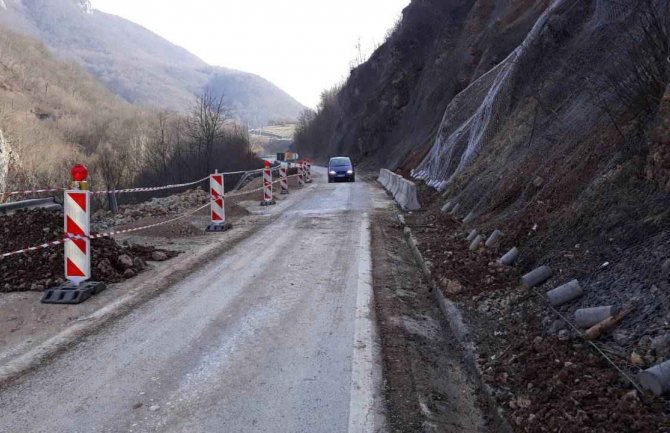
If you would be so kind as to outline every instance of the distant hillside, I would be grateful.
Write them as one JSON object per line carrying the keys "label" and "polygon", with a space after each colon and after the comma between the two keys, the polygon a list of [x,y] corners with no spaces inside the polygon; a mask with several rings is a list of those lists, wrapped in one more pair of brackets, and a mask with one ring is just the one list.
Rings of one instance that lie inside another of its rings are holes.
{"label": "distant hillside", "polygon": [[[113,142],[112,130],[130,131],[135,128],[128,123],[115,125],[124,122],[140,123],[147,115],[142,110],[114,95],[85,70],[75,63],[56,60],[44,45],[35,39],[0,29],[0,125],[0,130],[7,141],[0,144],[0,168],[0,175],[9,173],[7,186],[11,188],[39,185],[62,185],[67,181],[68,167],[75,162],[92,162],[91,157],[101,142]],[[0,188],[4,187],[4,179],[0,179]]]}
{"label": "distant hillside", "polygon": [[208,65],[196,56],[138,25],[119,17],[93,10],[88,0],[0,0],[0,25],[38,37],[59,56],[73,59],[84,66],[101,80],[108,88],[128,101],[139,105],[152,105],[182,111],[192,103],[196,94],[207,88],[223,95],[238,118],[256,125],[262,125],[273,119],[295,119],[304,107],[289,95],[265,79],[252,74]]}

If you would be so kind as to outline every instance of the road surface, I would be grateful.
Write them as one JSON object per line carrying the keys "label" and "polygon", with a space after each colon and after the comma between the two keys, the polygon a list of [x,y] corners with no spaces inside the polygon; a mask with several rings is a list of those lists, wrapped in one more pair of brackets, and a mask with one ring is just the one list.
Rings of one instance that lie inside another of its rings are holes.
{"label": "road surface", "polygon": [[0,432],[366,432],[379,430],[378,362],[375,353],[374,321],[371,315],[369,214],[372,200],[369,184],[326,184],[325,171],[316,168],[317,185],[264,228],[173,287],[0,392]]}

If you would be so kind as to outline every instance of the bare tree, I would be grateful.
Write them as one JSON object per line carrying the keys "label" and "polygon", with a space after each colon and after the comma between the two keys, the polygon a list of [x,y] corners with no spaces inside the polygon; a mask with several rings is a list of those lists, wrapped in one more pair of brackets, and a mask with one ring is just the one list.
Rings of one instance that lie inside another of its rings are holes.
{"label": "bare tree", "polygon": [[222,137],[224,130],[224,123],[229,117],[228,111],[224,104],[224,98],[222,94],[219,98],[214,96],[210,90],[206,90],[198,97],[187,122],[187,133],[191,139],[196,148],[197,158],[200,163],[199,169],[204,173],[210,173],[214,148],[218,140]]}

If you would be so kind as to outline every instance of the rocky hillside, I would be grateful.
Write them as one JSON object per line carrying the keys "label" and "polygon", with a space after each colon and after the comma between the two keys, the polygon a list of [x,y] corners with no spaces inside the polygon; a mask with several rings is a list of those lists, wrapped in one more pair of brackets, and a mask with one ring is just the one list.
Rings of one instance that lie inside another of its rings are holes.
{"label": "rocky hillside", "polygon": [[95,75],[111,90],[130,102],[142,105],[151,105],[183,111],[193,103],[194,95],[207,88],[224,95],[241,120],[264,124],[271,119],[295,119],[303,108],[301,104],[268,81],[255,75],[219,67],[212,67],[192,54],[140,26],[121,18],[92,9],[89,0],[2,0],[0,4],[0,25],[39,38],[59,56],[75,60]]}
{"label": "rocky hillside", "polygon": [[[553,0],[500,1],[488,0],[415,0],[404,10],[402,22],[368,62],[355,69],[343,87],[326,93],[317,113],[302,118],[296,138],[299,153],[322,158],[335,154],[348,154],[371,168],[387,167],[418,181],[424,210],[411,217],[438,281],[443,281],[448,294],[481,312],[489,308],[469,291],[484,290],[507,302],[508,310],[488,317],[496,323],[516,316],[508,331],[525,345],[534,338],[561,337],[543,300],[532,314],[523,301],[508,301],[518,286],[519,276],[543,264],[555,271],[545,290],[577,278],[584,289],[584,297],[561,307],[564,317],[574,317],[576,309],[604,305],[620,306],[639,301],[636,311],[624,320],[616,332],[600,340],[632,374],[668,359],[670,302],[670,61],[670,6],[667,1]],[[466,248],[463,234],[475,229],[486,235],[501,229],[504,239],[496,252],[464,252],[462,261],[454,250]],[[498,258],[513,246],[522,251],[514,272],[505,285],[496,286],[489,277]],[[606,431],[578,427],[527,426],[528,413],[514,421],[520,431]],[[458,296],[450,292],[449,279],[466,277],[469,271],[474,275],[467,290]],[[624,431],[667,431],[649,426]],[[658,412],[668,417],[667,399]],[[522,335],[527,327],[532,327],[532,339]],[[475,257],[482,261],[478,267],[468,262]],[[441,212],[447,202],[453,214]],[[564,331],[563,338],[577,337]],[[492,335],[489,327],[482,338]]]}
{"label": "rocky hillside", "polygon": [[401,24],[368,62],[355,69],[342,89],[326,97],[318,114],[299,131],[297,142],[299,152],[323,157],[334,154],[348,154],[373,166],[395,169],[425,182],[461,204],[461,209],[491,224],[510,225],[520,234],[536,224],[545,224],[543,243],[557,249],[577,244],[584,237],[611,239],[620,245],[666,231],[669,225],[670,161],[668,117],[670,70],[670,19],[667,2],[652,0],[636,2],[546,0],[506,1],[480,0],[415,0],[404,10]]}

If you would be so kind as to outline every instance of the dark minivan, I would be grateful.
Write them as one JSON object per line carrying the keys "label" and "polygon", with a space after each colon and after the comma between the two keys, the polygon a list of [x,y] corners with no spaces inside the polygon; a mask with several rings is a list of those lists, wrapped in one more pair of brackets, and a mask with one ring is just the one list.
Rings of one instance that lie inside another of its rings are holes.
{"label": "dark minivan", "polygon": [[329,183],[331,183],[339,180],[351,182],[355,182],[355,175],[354,166],[349,157],[334,157],[330,159],[328,167],[328,179]]}

